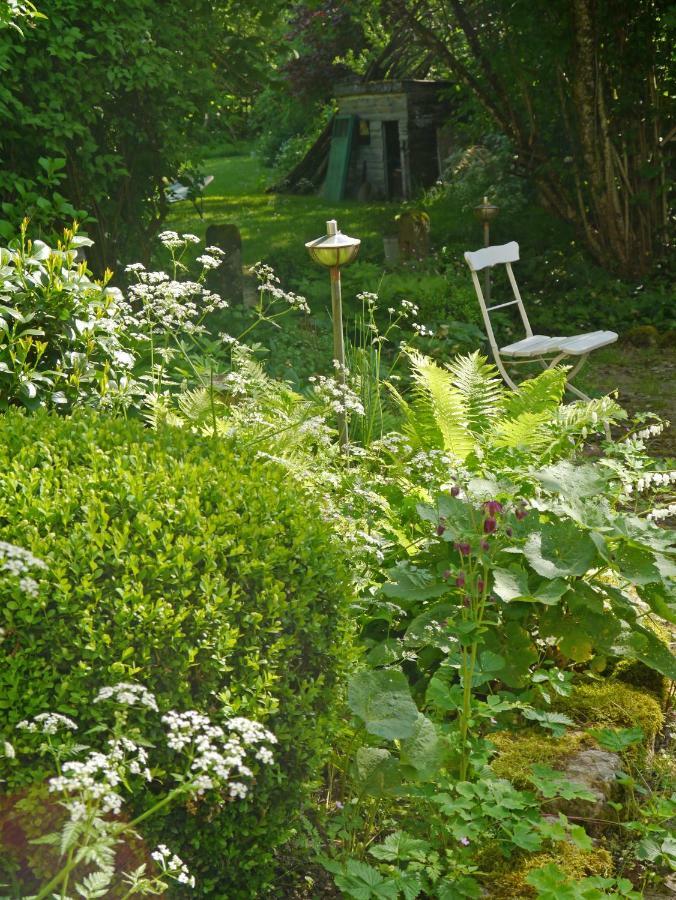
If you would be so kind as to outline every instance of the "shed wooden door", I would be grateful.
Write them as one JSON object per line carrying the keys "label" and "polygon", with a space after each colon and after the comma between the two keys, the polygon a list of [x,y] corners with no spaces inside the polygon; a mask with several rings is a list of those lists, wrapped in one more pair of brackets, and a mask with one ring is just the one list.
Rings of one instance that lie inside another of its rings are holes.
{"label": "shed wooden door", "polygon": [[327,173],[324,188],[324,197],[331,202],[336,202],[342,200],[345,194],[351,152],[357,116],[353,115],[337,115],[334,120]]}
{"label": "shed wooden door", "polygon": [[404,185],[399,126],[397,119],[383,122],[384,151],[387,192],[388,199],[401,199],[404,195]]}

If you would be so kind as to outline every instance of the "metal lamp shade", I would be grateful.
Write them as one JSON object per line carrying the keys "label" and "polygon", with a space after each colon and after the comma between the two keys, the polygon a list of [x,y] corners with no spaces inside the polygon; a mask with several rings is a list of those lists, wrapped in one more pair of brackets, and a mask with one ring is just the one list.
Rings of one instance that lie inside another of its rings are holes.
{"label": "metal lamp shade", "polygon": [[483,203],[474,208],[474,213],[479,220],[485,223],[489,222],[496,218],[500,208],[488,202],[488,197],[483,197]]}
{"label": "metal lamp shade", "polygon": [[327,223],[327,235],[309,242],[305,244],[312,259],[322,266],[330,268],[338,267],[351,263],[357,256],[361,241],[343,234],[337,228],[336,220],[332,220]]}

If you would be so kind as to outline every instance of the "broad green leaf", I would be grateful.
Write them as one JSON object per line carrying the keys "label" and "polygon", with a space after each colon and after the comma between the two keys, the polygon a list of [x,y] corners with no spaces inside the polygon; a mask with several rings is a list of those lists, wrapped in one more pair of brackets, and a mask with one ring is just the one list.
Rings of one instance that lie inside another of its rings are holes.
{"label": "broad green leaf", "polygon": [[401,784],[401,775],[398,763],[389,751],[383,748],[361,747],[357,751],[353,768],[354,777],[362,792],[375,796],[383,796]]}
{"label": "broad green leaf", "polygon": [[622,576],[635,585],[643,585],[657,582],[661,580],[661,574],[656,564],[654,554],[648,550],[626,544],[616,549],[614,556],[614,566]]}
{"label": "broad green leaf", "polygon": [[433,646],[447,653],[458,647],[459,642],[453,631],[452,620],[458,611],[458,606],[446,603],[439,603],[422,613],[413,620],[407,629],[403,639],[406,645],[415,647],[424,646]]}
{"label": "broad green leaf", "polygon": [[539,480],[545,490],[574,499],[595,496],[604,492],[608,480],[599,469],[591,464],[574,465],[568,461],[562,460],[535,473],[535,477]]}
{"label": "broad green leaf", "polygon": [[385,596],[396,599],[405,604],[411,603],[440,596],[449,591],[448,585],[427,570],[419,568],[404,560],[388,572],[390,581],[383,585],[382,592]]}
{"label": "broad green leaf", "polygon": [[479,882],[469,876],[462,876],[440,883],[435,886],[436,894],[438,900],[465,900],[466,897],[470,900],[477,900],[484,896],[484,891]]}
{"label": "broad green leaf", "polygon": [[542,845],[542,839],[539,833],[525,821],[517,824],[509,833],[512,843],[516,846],[528,852],[536,852]]}
{"label": "broad green leaf", "polygon": [[367,660],[370,666],[377,667],[391,664],[400,661],[404,652],[404,649],[400,640],[389,638],[375,645],[370,651],[367,656]]}
{"label": "broad green leaf", "polygon": [[620,729],[606,728],[590,729],[588,733],[598,742],[602,749],[614,752],[621,753],[633,745],[641,742],[644,737],[644,732],[640,726],[636,726],[631,728]]}
{"label": "broad green leaf", "polygon": [[408,681],[401,671],[393,670],[363,670],[351,678],[348,688],[348,704],[352,712],[363,721],[368,732],[390,740],[409,738],[414,733],[419,714],[416,706],[411,697]]}
{"label": "broad green leaf", "polygon": [[674,597],[674,592],[669,590],[668,587],[662,584],[650,584],[637,587],[638,593],[642,600],[648,604],[653,612],[672,624],[676,624],[676,597]]}
{"label": "broad green leaf", "polygon": [[521,710],[522,715],[528,720],[536,722],[544,728],[550,730],[555,737],[559,737],[565,734],[566,728],[575,724],[571,718],[564,714],[539,710],[530,707],[526,707]]}
{"label": "broad green leaf", "polygon": [[561,578],[549,579],[530,577],[523,569],[515,568],[497,568],[493,570],[494,581],[493,592],[506,602],[517,600],[524,602],[538,602],[548,605],[556,605],[568,588],[567,582]]}
{"label": "broad green leaf", "polygon": [[529,589],[527,572],[522,569],[512,568],[508,569],[500,568],[494,568],[493,573],[494,582],[493,589],[494,593],[503,600],[507,602],[521,598],[529,594]]}
{"label": "broad green leaf", "polygon": [[535,571],[539,574],[550,579],[575,575],[584,575],[597,559],[597,549],[589,535],[579,529],[569,520],[555,520],[544,525],[537,531],[530,534],[524,548],[524,554]]}
{"label": "broad green leaf", "polygon": [[397,900],[398,890],[389,879],[385,879],[378,870],[364,862],[351,859],[347,864],[342,874],[335,876],[336,885],[349,897],[359,900],[372,900],[372,898],[384,898],[384,900]]}
{"label": "broad green leaf", "polygon": [[420,714],[416,723],[413,734],[401,742],[400,751],[400,759],[402,764],[410,766],[415,769],[423,776],[431,776],[437,774],[444,764],[446,753],[446,746],[443,739],[439,736],[436,725],[424,715]]}
{"label": "broad green leaf", "polygon": [[414,837],[404,831],[396,831],[386,837],[382,843],[371,847],[368,852],[377,859],[388,862],[398,862],[411,860],[424,861],[427,854],[432,848],[428,842]]}
{"label": "broad green leaf", "polygon": [[539,655],[530,633],[520,626],[518,622],[510,621],[505,623],[500,629],[490,629],[484,636],[484,647],[505,659],[505,666],[495,673],[496,677],[512,688],[524,687],[527,682],[530,666],[536,662]]}
{"label": "broad green leaf", "polygon": [[442,524],[445,530],[442,536],[444,540],[452,541],[465,536],[473,527],[473,510],[466,502],[448,494],[440,494],[437,498],[435,506],[421,504],[417,508],[418,514],[423,520],[431,523],[435,526]]}
{"label": "broad green leaf", "polygon": [[435,675],[430,681],[426,693],[426,704],[441,712],[455,712],[462,703],[463,690],[460,685],[450,685],[445,680]]}
{"label": "broad green leaf", "polygon": [[570,780],[563,773],[545,765],[532,765],[529,780],[546,799],[558,797],[568,800],[578,799],[586,801],[595,801],[598,797],[587,786]]}
{"label": "broad green leaf", "polygon": [[676,658],[672,652],[652,631],[635,623],[631,629],[627,628],[614,640],[611,650],[615,655],[637,659],[672,680],[676,680]]}

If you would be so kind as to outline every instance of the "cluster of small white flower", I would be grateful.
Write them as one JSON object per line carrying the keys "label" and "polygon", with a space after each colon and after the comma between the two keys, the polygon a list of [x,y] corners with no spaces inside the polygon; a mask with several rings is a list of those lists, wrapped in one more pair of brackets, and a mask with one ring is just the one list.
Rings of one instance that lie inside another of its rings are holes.
{"label": "cluster of small white flower", "polygon": [[200,239],[195,235],[188,233],[180,235],[174,231],[167,230],[159,234],[158,239],[166,248],[172,250],[181,249],[189,243],[199,243]]}
{"label": "cluster of small white flower", "polygon": [[312,376],[308,379],[313,385],[313,389],[319,400],[324,403],[334,412],[340,414],[354,414],[364,416],[364,407],[359,397],[348,385],[338,378],[323,376]]}
{"label": "cluster of small white flower", "polygon": [[414,303],[410,301],[406,300],[402,300],[400,304],[401,314],[403,316],[415,316],[419,314],[419,307]]}
{"label": "cluster of small white flower", "polygon": [[404,435],[393,432],[384,436],[372,445],[376,451],[385,451],[397,456],[401,454],[410,454],[413,448]]}
{"label": "cluster of small white flower", "polygon": [[0,560],[2,570],[16,577],[24,576],[32,570],[46,570],[47,567],[43,560],[37,558],[29,551],[25,549],[4,541],[0,541]]}
{"label": "cluster of small white flower", "polygon": [[142,775],[149,783],[152,779],[152,775],[148,766],[148,755],[145,749],[124,736],[116,739],[112,739],[108,741],[110,748],[108,753],[108,757],[111,762],[118,765],[125,765],[130,774],[137,775]]}
{"label": "cluster of small white flower", "polygon": [[676,483],[676,470],[669,472],[646,472],[637,480],[635,485],[628,483],[624,485],[624,492],[629,495],[633,493],[634,489],[639,493],[649,489],[668,487],[672,483]]}
{"label": "cluster of small white flower", "polygon": [[432,337],[434,334],[433,330],[429,329],[427,326],[420,324],[414,321],[411,325],[412,329],[421,337]]}
{"label": "cluster of small white flower", "polygon": [[659,436],[664,431],[664,424],[655,424],[637,432],[635,436],[639,439],[643,440],[647,440],[653,437]]}
{"label": "cluster of small white flower", "polygon": [[365,291],[356,295],[356,298],[364,304],[372,311],[376,306],[379,298],[377,293]]}
{"label": "cluster of small white flower", "polygon": [[39,585],[37,581],[29,576],[25,576],[19,580],[19,587],[21,591],[29,597],[34,598],[39,594]]}
{"label": "cluster of small white flower", "polygon": [[196,261],[201,264],[205,272],[208,272],[221,266],[225,257],[225,253],[221,248],[214,246],[206,247],[205,253],[197,257]]}
{"label": "cluster of small white flower", "polygon": [[155,696],[142,685],[131,683],[120,682],[112,686],[107,686],[99,690],[98,694],[94,699],[95,704],[109,699],[119,704],[130,706],[140,706],[145,707],[157,712],[158,708],[157,702]]}
{"label": "cluster of small white flower", "polygon": [[151,854],[152,859],[157,862],[163,874],[165,874],[175,879],[179,883],[194,888],[195,886],[195,877],[191,876],[188,868],[185,863],[164,844],[160,844]]}
{"label": "cluster of small white flower", "polygon": [[96,751],[91,753],[83,762],[70,760],[62,764],[62,774],[49,780],[49,791],[79,796],[79,800],[67,804],[72,820],[76,821],[83,816],[88,808],[95,807],[100,809],[103,814],[111,813],[116,814],[121,810],[123,799],[116,789],[122,782],[125,771],[125,760],[112,760],[108,754]]}
{"label": "cluster of small white flower", "polygon": [[181,330],[195,334],[203,329],[199,324],[205,315],[219,309],[227,308],[228,303],[217,294],[208,290],[199,282],[171,280],[165,272],[136,271],[138,281],[128,289],[128,299],[119,302],[123,322],[128,329],[139,329],[132,333],[135,338],[148,340],[148,332],[176,331]]}
{"label": "cluster of small white flower", "polygon": [[308,314],[310,313],[310,308],[306,298],[293,292],[284,291],[281,287],[279,278],[275,275],[274,270],[269,266],[258,261],[252,268],[259,282],[259,293],[268,295],[274,301],[278,300],[286,303],[293,309]]}
{"label": "cluster of small white flower", "polygon": [[662,521],[676,516],[676,503],[673,503],[666,507],[658,508],[652,510],[648,513],[646,518],[654,522]]}
{"label": "cluster of small white flower", "polygon": [[168,746],[178,752],[187,752],[192,756],[191,769],[193,773],[192,786],[198,796],[220,784],[227,784],[231,798],[244,797],[248,791],[248,787],[240,781],[230,781],[233,775],[249,778],[254,774],[245,762],[249,746],[258,746],[255,755],[258,760],[265,764],[273,762],[273,754],[262,742],[276,743],[274,736],[259,724],[244,718],[235,718],[226,723],[227,732],[220,726],[212,724],[208,717],[196,711],[178,712],[172,711],[161,718],[168,731]]}
{"label": "cluster of small white flower", "polygon": [[448,478],[449,469],[456,469],[454,458],[444,451],[437,449],[432,449],[428,451],[420,451],[411,456],[406,462],[404,473],[413,480],[428,483],[431,479]]}
{"label": "cluster of small white flower", "polygon": [[61,714],[49,712],[38,714],[30,720],[23,720],[16,725],[17,729],[33,733],[39,733],[48,735],[52,735],[62,730],[76,731],[78,727],[71,719]]}

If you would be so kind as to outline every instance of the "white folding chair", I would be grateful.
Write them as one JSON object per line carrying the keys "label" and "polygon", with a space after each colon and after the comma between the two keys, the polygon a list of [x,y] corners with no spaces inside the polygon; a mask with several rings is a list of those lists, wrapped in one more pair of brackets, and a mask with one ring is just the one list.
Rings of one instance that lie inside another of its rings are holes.
{"label": "white folding chair", "polygon": [[[537,362],[548,368],[555,366],[570,356],[576,360],[567,376],[567,389],[580,398],[586,400],[591,399],[569,382],[580,371],[590,352],[615,342],[619,337],[615,332],[602,330],[570,336],[558,336],[534,335],[510,264],[519,260],[519,246],[515,241],[504,245],[487,247],[473,252],[466,252],[464,256],[470,270],[477,295],[490,345],[497,367],[510,388],[517,389],[517,385],[507,372],[505,360],[509,360],[509,365]],[[524,339],[502,347],[498,346],[490,319],[490,312],[517,304],[526,334]],[[504,263],[515,300],[487,306],[477,274],[480,270]]]}

